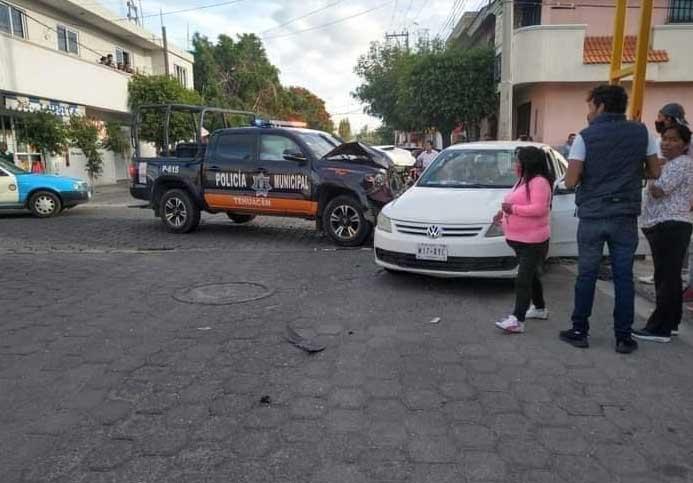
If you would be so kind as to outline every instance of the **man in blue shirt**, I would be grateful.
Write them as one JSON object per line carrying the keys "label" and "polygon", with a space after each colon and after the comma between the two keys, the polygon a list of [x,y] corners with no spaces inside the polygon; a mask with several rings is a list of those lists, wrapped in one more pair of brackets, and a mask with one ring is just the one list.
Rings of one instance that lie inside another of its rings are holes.
{"label": "man in blue shirt", "polygon": [[578,224],[578,275],[575,287],[575,299],[572,320],[573,328],[560,332],[560,339],[576,347],[588,348],[589,319],[593,307],[595,287],[605,243],[609,249],[615,289],[614,326],[617,353],[630,353],[638,348],[631,335],[634,313],[633,261],[638,242],[638,227],[637,220],[641,210],[642,183],[643,177],[658,178],[660,173],[656,143],[643,124],[626,120],[625,113],[628,101],[627,93],[621,86],[601,85],[590,91],[587,101],[589,126],[576,136],[569,154],[569,166],[565,180],[566,188],[577,187],[576,198]]}

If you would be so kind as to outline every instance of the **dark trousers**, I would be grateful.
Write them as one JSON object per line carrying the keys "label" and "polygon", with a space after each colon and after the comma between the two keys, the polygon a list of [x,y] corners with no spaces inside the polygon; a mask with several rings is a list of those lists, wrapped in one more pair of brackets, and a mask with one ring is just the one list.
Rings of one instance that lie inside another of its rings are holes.
{"label": "dark trousers", "polygon": [[548,253],[549,241],[547,240],[541,243],[525,243],[509,240],[506,242],[515,251],[519,266],[518,273],[515,283],[516,300],[513,314],[519,321],[524,322],[526,313],[530,306],[530,302],[540,309],[545,308],[545,303],[543,295],[543,289],[539,275],[539,270]]}
{"label": "dark trousers", "polygon": [[668,337],[673,329],[677,329],[682,317],[682,287],[681,272],[684,260],[690,241],[693,227],[690,223],[675,221],[666,221],[649,228],[642,229],[650,245],[654,264],[654,273],[656,296],[656,308],[649,318],[646,327],[650,332]]}
{"label": "dark trousers", "polygon": [[612,269],[615,292],[614,321],[614,330],[617,340],[630,338],[634,315],[634,299],[633,262],[638,243],[638,235],[637,218],[628,216],[598,219],[580,219],[578,227],[578,274],[575,286],[575,303],[572,318],[574,330],[587,334],[589,330],[589,319],[593,307],[595,289],[605,243],[608,247]]}

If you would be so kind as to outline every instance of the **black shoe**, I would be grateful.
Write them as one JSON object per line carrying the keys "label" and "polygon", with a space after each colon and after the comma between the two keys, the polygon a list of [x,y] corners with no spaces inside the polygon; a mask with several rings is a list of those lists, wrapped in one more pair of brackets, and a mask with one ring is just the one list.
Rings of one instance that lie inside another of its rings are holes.
{"label": "black shoe", "polygon": [[573,329],[568,330],[562,331],[559,334],[559,338],[563,341],[570,344],[575,347],[580,348],[589,348],[589,343],[587,338],[587,334]]}
{"label": "black shoe", "polygon": [[619,339],[616,341],[616,345],[615,349],[617,353],[627,354],[631,353],[638,349],[638,343],[632,338],[628,338],[626,339]]}
{"label": "black shoe", "polygon": [[670,337],[662,334],[655,333],[645,328],[639,330],[635,330],[632,332],[632,336],[640,340],[650,341],[654,342],[665,343],[669,343],[671,339]]}

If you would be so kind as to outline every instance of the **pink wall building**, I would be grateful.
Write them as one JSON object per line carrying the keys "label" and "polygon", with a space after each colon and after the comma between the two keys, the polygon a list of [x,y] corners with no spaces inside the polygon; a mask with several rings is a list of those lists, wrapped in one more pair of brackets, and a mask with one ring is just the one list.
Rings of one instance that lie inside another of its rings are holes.
{"label": "pink wall building", "polygon": [[[512,47],[513,117],[514,135],[527,134],[537,141],[555,145],[563,143],[570,132],[577,132],[586,125],[586,93],[594,86],[608,81],[614,15],[615,0],[592,0],[587,4],[546,1],[516,3]],[[690,51],[693,46],[693,0],[655,0],[644,107],[642,121],[652,128],[659,108],[669,102],[681,102],[693,118],[693,56]],[[496,0],[473,16],[464,15],[448,41],[466,47],[494,45],[498,56],[502,56],[502,2]],[[633,61],[640,11],[638,7],[629,7],[626,27],[628,35],[624,57],[624,66]],[[496,135],[493,122],[483,125],[482,134]],[[623,83],[628,90],[630,82]]]}

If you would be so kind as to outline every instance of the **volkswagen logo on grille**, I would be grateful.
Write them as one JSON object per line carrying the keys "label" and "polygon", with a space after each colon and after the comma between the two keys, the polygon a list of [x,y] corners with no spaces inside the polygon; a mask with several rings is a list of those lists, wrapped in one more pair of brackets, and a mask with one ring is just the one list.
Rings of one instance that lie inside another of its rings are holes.
{"label": "volkswagen logo on grille", "polygon": [[441,228],[438,226],[434,225],[430,225],[427,229],[427,233],[426,233],[429,238],[435,239],[439,238],[442,234]]}

